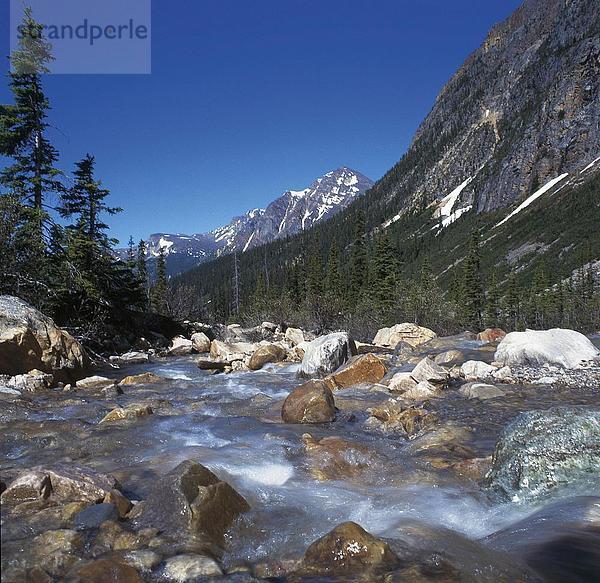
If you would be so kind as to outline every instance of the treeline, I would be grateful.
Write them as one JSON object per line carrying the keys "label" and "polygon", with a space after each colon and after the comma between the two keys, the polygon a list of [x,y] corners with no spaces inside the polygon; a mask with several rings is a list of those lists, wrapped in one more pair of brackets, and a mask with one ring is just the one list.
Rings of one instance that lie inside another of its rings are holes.
{"label": "treeline", "polygon": [[42,37],[42,27],[34,21],[30,9],[25,12],[25,29],[32,32],[20,38],[20,46],[10,57],[12,67],[8,78],[15,103],[0,106],[0,153],[11,161],[0,173],[0,293],[15,295],[25,299],[55,318],[61,324],[77,330],[80,337],[91,336],[99,332],[107,321],[118,321],[117,311],[144,310],[150,305],[161,307],[165,302],[166,280],[161,281],[162,288],[149,290],[144,243],[130,253],[126,261],[118,260],[114,253],[115,239],[111,238],[105,217],[119,213],[122,209],[110,206],[107,201],[110,193],[96,176],[94,156],[87,154],[76,164],[70,176],[58,168],[59,154],[50,137],[48,115],[50,104],[43,87],[42,78],[52,60],[51,47]]}
{"label": "treeline", "polygon": [[[477,331],[487,327],[501,327],[507,330],[530,328],[566,327],[590,332],[600,328],[600,287],[595,273],[591,245],[581,257],[581,267],[570,277],[556,280],[556,274],[541,261],[530,279],[522,279],[516,271],[484,270],[482,256],[489,251],[482,243],[480,229],[472,229],[463,257],[443,287],[433,271],[429,257],[421,250],[416,270],[401,259],[412,256],[414,249],[400,248],[387,231],[367,235],[363,213],[355,213],[354,234],[350,245],[341,249],[335,238],[323,238],[324,230],[302,235],[294,241],[276,242],[237,257],[225,257],[176,278],[172,283],[172,297],[177,299],[182,317],[236,321],[250,325],[265,320],[289,323],[316,330],[347,328],[359,339],[371,339],[378,328],[406,321],[429,327],[442,334],[451,334],[467,329]],[[285,251],[293,243],[301,250],[290,260]],[[194,298],[195,306],[186,305],[186,299]]]}

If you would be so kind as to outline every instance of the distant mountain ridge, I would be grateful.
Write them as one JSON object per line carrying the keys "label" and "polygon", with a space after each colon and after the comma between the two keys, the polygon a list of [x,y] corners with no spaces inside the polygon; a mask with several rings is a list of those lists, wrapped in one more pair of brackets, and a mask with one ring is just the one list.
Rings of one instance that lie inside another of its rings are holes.
{"label": "distant mountain ridge", "polygon": [[[364,194],[375,182],[359,172],[345,166],[329,172],[318,178],[309,186],[302,190],[287,190],[264,209],[254,209],[240,216],[234,218],[226,225],[209,232],[189,235],[183,234],[157,233],[150,235],[147,241],[149,259],[156,258],[162,247],[167,257],[167,270],[170,275],[179,273],[206,261],[234,251],[243,252],[268,242],[296,234],[326,220],[346,207],[358,197]],[[121,249],[118,253],[124,257],[125,251]]]}

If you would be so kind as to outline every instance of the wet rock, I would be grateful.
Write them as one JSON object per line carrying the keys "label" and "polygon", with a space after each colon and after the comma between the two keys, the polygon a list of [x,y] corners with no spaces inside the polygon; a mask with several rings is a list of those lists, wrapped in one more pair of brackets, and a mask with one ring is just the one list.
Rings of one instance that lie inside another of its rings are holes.
{"label": "wet rock", "polygon": [[310,575],[333,576],[351,573],[355,574],[371,569],[392,567],[398,563],[398,559],[386,542],[373,536],[356,523],[352,522],[346,522],[339,525],[323,537],[312,543],[306,551],[301,566],[301,572]]}
{"label": "wet rock", "polygon": [[218,371],[223,372],[228,366],[228,362],[220,360],[206,359],[202,358],[195,361],[197,365],[201,370],[214,371]]}
{"label": "wet rock", "polygon": [[438,365],[428,357],[426,357],[419,362],[411,372],[411,376],[416,382],[426,381],[431,383],[442,384],[448,381],[448,372],[442,367]]}
{"label": "wet rock", "polygon": [[82,500],[91,503],[101,502],[110,491],[119,487],[115,479],[106,474],[97,473],[89,469],[75,466],[68,466],[58,464],[51,469],[35,468],[22,472],[8,487],[1,495],[2,503],[30,500],[51,498],[56,501],[69,501]]}
{"label": "wet rock", "polygon": [[369,430],[374,430],[386,434],[399,434],[406,438],[412,438],[419,434],[423,431],[432,427],[437,421],[437,416],[423,408],[419,407],[407,407],[403,406],[402,402],[396,399],[390,399],[381,405],[366,410],[370,415],[363,427]]}
{"label": "wet rock", "polygon": [[117,407],[104,416],[102,420],[99,423],[113,422],[128,419],[135,419],[153,414],[153,408],[147,405],[137,404],[132,404],[125,407]]}
{"label": "wet rock", "polygon": [[178,539],[184,534],[199,536],[210,542],[219,546],[223,545],[225,533],[238,515],[249,510],[249,504],[230,485],[223,481],[203,466],[193,461],[189,460],[183,462],[156,483],[146,499],[135,506],[128,516],[138,528],[154,527]]}
{"label": "wet rock", "polygon": [[73,519],[75,528],[78,530],[92,529],[97,528],[104,522],[108,520],[115,520],[118,516],[117,509],[113,504],[105,503],[101,503],[86,507],[76,514]]}
{"label": "wet rock", "polygon": [[124,364],[141,364],[146,363],[150,361],[150,357],[147,352],[139,351],[132,351],[119,355],[115,360],[118,362]]}
{"label": "wet rock", "polygon": [[488,328],[483,331],[477,334],[477,340],[490,343],[491,342],[497,342],[501,340],[506,336],[506,332],[499,328]]}
{"label": "wet rock", "polygon": [[285,400],[281,412],[282,418],[285,423],[324,423],[333,421],[336,417],[336,413],[333,394],[324,382],[319,380],[311,380],[295,388],[288,396]]}
{"label": "wet rock", "polygon": [[70,573],[68,578],[69,582],[76,583],[143,583],[143,580],[135,568],[120,559],[114,558],[102,558],[87,563],[78,567]]}
{"label": "wet rock", "polygon": [[300,372],[302,375],[307,377],[325,375],[334,371],[350,359],[350,357],[356,354],[356,348],[354,342],[347,332],[337,332],[319,337],[308,344],[302,362]]}
{"label": "wet rock", "polygon": [[192,554],[185,554],[172,557],[166,560],[163,575],[167,580],[179,583],[184,583],[197,581],[199,577],[218,576],[223,574],[219,564],[213,559],[207,556]]}
{"label": "wet rock", "polygon": [[493,385],[482,383],[472,382],[464,385],[459,389],[459,393],[469,399],[473,399],[486,400],[501,397],[506,395],[506,392],[499,388]]}
{"label": "wet rock", "polygon": [[119,384],[121,386],[130,386],[150,384],[159,384],[163,383],[167,381],[165,378],[154,374],[150,372],[140,374],[128,376],[121,380]]}
{"label": "wet rock", "polygon": [[192,346],[193,350],[199,353],[206,353],[210,352],[211,341],[207,335],[203,332],[195,332],[191,337]]}
{"label": "wet rock", "polygon": [[488,378],[491,378],[496,369],[492,366],[486,363],[481,361],[470,360],[461,365],[461,373],[464,378],[469,381]]}
{"label": "wet rock", "polygon": [[399,342],[405,342],[414,348],[426,343],[437,336],[432,330],[412,323],[404,323],[395,325],[390,328],[383,328],[378,331],[372,343],[379,346],[395,348]]}
{"label": "wet rock", "polygon": [[66,529],[59,529],[57,530],[49,530],[35,537],[32,542],[34,554],[37,566],[54,576],[60,576],[80,560],[76,554],[82,550],[84,542],[82,534],[74,530]]}
{"label": "wet rock", "polygon": [[309,434],[303,434],[302,439],[309,462],[310,473],[315,479],[321,481],[342,479],[356,477],[367,471],[374,471],[374,465],[378,462],[372,450],[360,444],[351,442],[338,436],[330,436],[317,440]]}
{"label": "wet rock", "polygon": [[507,383],[511,383],[514,381],[512,372],[511,368],[507,366],[504,366],[498,369],[497,369],[492,373],[492,377],[496,380],[500,382]]}
{"label": "wet rock", "polygon": [[147,573],[153,570],[160,564],[162,560],[160,555],[154,551],[141,549],[142,550],[133,550],[123,553],[123,560],[129,565],[136,569],[138,572]]}
{"label": "wet rock", "polygon": [[274,363],[284,361],[287,355],[286,350],[280,346],[275,344],[267,344],[269,345],[260,346],[251,356],[248,363],[248,369],[255,371],[261,369],[266,363]]}
{"label": "wet rock", "polygon": [[34,369],[25,374],[15,376],[9,379],[7,383],[8,387],[25,392],[33,392],[47,390],[54,384],[54,378],[52,374],[47,373]]}
{"label": "wet rock", "polygon": [[122,494],[119,490],[113,489],[104,497],[104,503],[112,504],[116,507],[119,518],[124,518],[128,514],[132,507],[131,501]]}
{"label": "wet rock", "polygon": [[305,340],[304,332],[300,329],[296,328],[288,327],[285,333],[285,339],[293,346],[297,346],[303,343]]}
{"label": "wet rock", "polygon": [[346,388],[363,383],[377,383],[381,381],[386,374],[387,370],[383,362],[375,355],[370,353],[353,357],[344,365],[325,379],[328,385],[333,389],[337,388],[341,389]]}
{"label": "wet rock", "polygon": [[399,392],[404,392],[414,388],[418,383],[412,378],[411,373],[405,372],[397,372],[390,380],[388,387],[390,391]]}
{"label": "wet rock", "polygon": [[53,320],[47,317],[21,299],[11,296],[0,296],[0,373],[15,375],[22,374],[34,369],[53,374],[56,380],[71,380],[81,377],[90,364],[89,358],[79,343],[68,333],[57,327]]}
{"label": "wet rock", "polygon": [[581,407],[556,407],[545,411],[532,411],[521,414],[505,428],[497,443],[493,457],[493,466],[488,478],[488,485],[494,491],[513,501],[530,501],[545,496],[562,487],[580,484],[596,484],[600,478],[600,410]]}
{"label": "wet rock", "polygon": [[191,340],[181,336],[178,336],[172,339],[171,344],[168,350],[168,354],[171,356],[184,356],[188,355],[192,353],[193,344]]}
{"label": "wet rock", "polygon": [[435,356],[434,361],[437,364],[441,366],[448,366],[459,365],[465,361],[465,356],[461,351],[453,349],[439,354]]}
{"label": "wet rock", "polygon": [[116,384],[115,380],[105,377],[97,375],[78,380],[75,385],[77,389],[94,390],[101,389],[105,389],[111,387]]}
{"label": "wet rock", "polygon": [[550,329],[552,330],[540,331],[528,330],[524,332],[513,332],[508,334],[498,346],[494,359],[504,365],[513,366],[541,366],[547,364],[560,366],[569,369],[573,369],[579,367],[583,361],[588,361],[596,359],[600,356],[600,352],[586,336],[573,330],[561,329]]}
{"label": "wet rock", "polygon": [[482,481],[492,466],[492,456],[489,456],[481,458],[472,458],[459,461],[454,463],[450,466],[457,474],[478,482]]}

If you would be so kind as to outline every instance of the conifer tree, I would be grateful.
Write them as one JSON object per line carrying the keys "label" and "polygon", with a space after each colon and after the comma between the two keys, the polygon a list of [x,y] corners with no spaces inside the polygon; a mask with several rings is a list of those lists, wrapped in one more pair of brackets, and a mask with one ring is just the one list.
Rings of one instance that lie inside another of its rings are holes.
{"label": "conifer tree", "polygon": [[387,232],[385,232],[376,239],[374,254],[371,262],[371,292],[374,308],[381,314],[383,321],[387,320],[391,315],[397,303],[398,265],[397,252],[391,241]]}
{"label": "conifer tree", "polygon": [[496,327],[499,325],[500,307],[500,293],[498,285],[497,273],[495,269],[494,269],[491,274],[488,282],[487,291],[485,299],[485,315],[484,319],[486,327]]}
{"label": "conifer tree", "polygon": [[137,277],[140,285],[144,291],[144,295],[148,296],[147,295],[148,285],[149,285],[148,278],[148,271],[146,258],[147,252],[147,247],[146,242],[141,238],[137,247],[137,256],[136,263]]}
{"label": "conifer tree", "polygon": [[350,273],[349,292],[351,305],[356,305],[367,282],[368,274],[368,257],[364,239],[365,235],[365,221],[364,212],[361,210],[356,213],[354,228],[354,239],[351,247],[350,264]]}
{"label": "conifer tree", "polygon": [[152,288],[150,296],[152,309],[157,313],[162,314],[166,314],[168,286],[166,271],[166,260],[164,247],[160,246],[159,249],[159,254],[157,260],[157,275],[156,282]]}
{"label": "conifer tree", "polygon": [[503,302],[503,309],[505,316],[506,328],[509,330],[516,330],[519,328],[521,312],[520,308],[521,300],[521,291],[515,276],[514,273],[510,273],[508,278],[506,291]]}
{"label": "conifer tree", "polygon": [[462,287],[462,298],[461,303],[464,315],[465,325],[478,329],[482,329],[484,293],[481,277],[480,238],[479,230],[475,229],[471,235],[468,253],[464,263]]}
{"label": "conifer tree", "polygon": [[336,308],[340,310],[343,298],[343,291],[342,287],[339,252],[336,241],[333,239],[329,252],[327,266],[326,287],[326,291],[329,300]]}

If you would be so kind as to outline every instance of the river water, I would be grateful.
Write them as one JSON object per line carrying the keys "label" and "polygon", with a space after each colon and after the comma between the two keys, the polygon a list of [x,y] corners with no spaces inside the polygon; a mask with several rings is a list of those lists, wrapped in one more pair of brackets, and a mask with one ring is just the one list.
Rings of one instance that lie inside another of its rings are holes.
{"label": "river water", "polygon": [[[522,580],[591,581],[600,571],[597,543],[600,514],[600,484],[558,492],[553,498],[526,505],[496,500],[480,483],[455,471],[456,462],[491,455],[501,429],[521,411],[547,408],[557,404],[600,406],[599,390],[580,390],[538,386],[505,386],[507,396],[484,402],[466,400],[455,389],[428,405],[440,418],[434,429],[408,441],[396,435],[383,435],[364,428],[368,408],[389,399],[387,391],[361,387],[335,392],[338,421],[320,426],[297,426],[280,423],[281,400],[298,384],[297,365],[269,365],[259,372],[210,375],[198,369],[190,356],[101,372],[116,379],[148,371],[169,379],[165,384],[126,387],[123,395],[107,397],[98,393],[49,391],[24,400],[2,400],[1,477],[11,477],[20,469],[66,462],[114,474],[131,500],[142,500],[159,477],[186,459],[198,460],[244,496],[252,508],[231,529],[222,563],[225,570],[236,571],[242,566],[282,564],[300,558],[310,543],[343,521],[354,521],[376,536],[396,541],[424,553],[435,551],[449,557],[463,573],[456,580],[491,581],[508,579],[521,572]],[[44,530],[44,526],[2,511],[3,569],[19,564],[18,548]],[[336,435],[351,443],[341,466],[328,467],[328,456],[309,456],[302,440],[306,432],[316,439]],[[132,421],[98,425],[99,420],[116,404],[124,406],[132,403],[150,403],[155,414]],[[491,360],[493,353],[482,350],[478,344],[461,341],[453,345],[481,359]],[[547,543],[570,533],[574,535],[574,548]],[[536,540],[544,549],[532,554],[530,541]]]}

